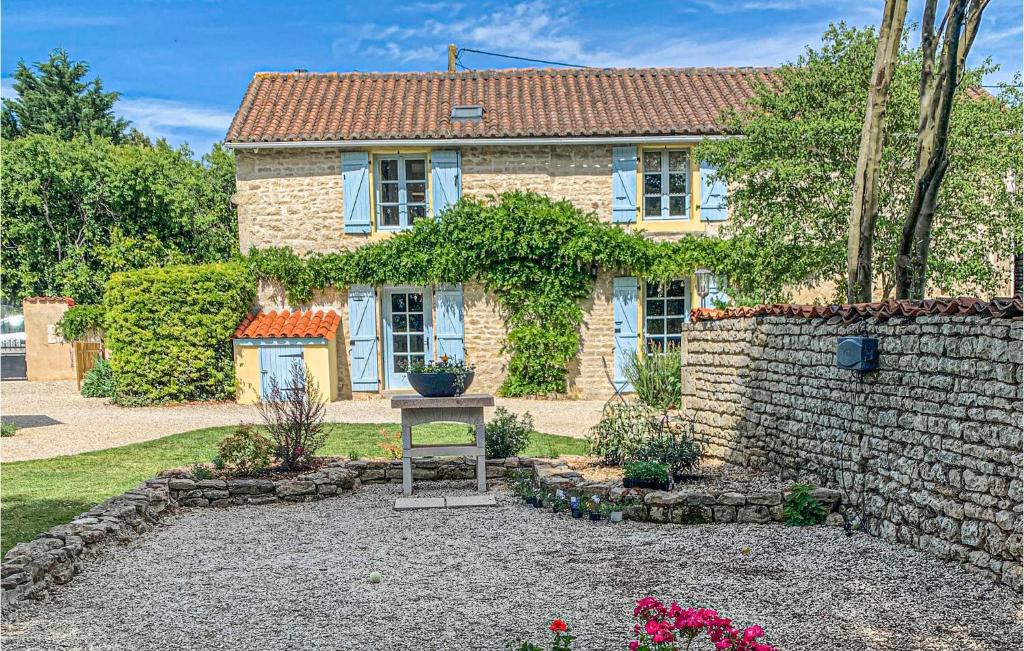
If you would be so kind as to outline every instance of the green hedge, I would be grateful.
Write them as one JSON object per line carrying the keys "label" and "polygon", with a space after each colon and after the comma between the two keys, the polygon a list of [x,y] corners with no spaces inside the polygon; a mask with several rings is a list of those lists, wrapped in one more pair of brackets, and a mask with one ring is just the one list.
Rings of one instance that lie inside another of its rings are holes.
{"label": "green hedge", "polygon": [[107,284],[104,298],[106,341],[116,385],[116,401],[127,404],[227,399],[233,394],[235,380],[230,336],[255,301],[256,283],[253,273],[242,264],[220,263],[197,266],[169,266],[114,274]]}

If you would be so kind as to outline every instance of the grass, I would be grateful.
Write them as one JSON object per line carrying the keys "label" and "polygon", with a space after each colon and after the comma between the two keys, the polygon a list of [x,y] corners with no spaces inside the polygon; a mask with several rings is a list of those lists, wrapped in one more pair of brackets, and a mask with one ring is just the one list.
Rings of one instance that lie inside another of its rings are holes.
{"label": "grass", "polygon": [[[99,451],[47,459],[0,464],[0,554],[4,554],[16,543],[33,539],[37,534],[71,519],[107,498],[124,492],[164,470],[209,461],[216,453],[217,442],[235,428],[229,426],[196,430],[141,443]],[[379,433],[384,428],[395,442],[400,426],[393,424],[330,424],[328,439],[320,455],[372,457],[386,456],[377,444],[384,440]],[[533,456],[556,456],[560,454],[584,454],[585,440],[534,432],[525,455]],[[465,427],[452,424],[432,424],[413,428],[413,443],[455,443],[471,440]]]}

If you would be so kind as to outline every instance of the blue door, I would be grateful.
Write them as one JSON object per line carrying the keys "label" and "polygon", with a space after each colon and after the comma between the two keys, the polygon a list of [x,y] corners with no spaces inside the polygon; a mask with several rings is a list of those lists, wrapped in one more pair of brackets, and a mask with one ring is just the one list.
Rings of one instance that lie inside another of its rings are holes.
{"label": "blue door", "polygon": [[432,297],[429,289],[400,287],[383,289],[383,300],[384,365],[385,369],[386,387],[390,389],[409,388],[407,370],[410,364],[433,359],[432,341],[433,335],[431,313]]}
{"label": "blue door", "polygon": [[615,277],[613,281],[614,339],[614,381],[617,391],[632,392],[634,388],[624,375],[625,364],[636,354],[638,336],[638,283],[636,277]]}
{"label": "blue door", "polygon": [[304,374],[303,349],[301,345],[265,345],[260,348],[260,366],[261,378],[260,397],[265,400],[269,398],[271,393],[272,379],[276,381],[285,398],[289,392],[302,387],[301,382],[297,385],[292,382],[292,367],[297,365]]}

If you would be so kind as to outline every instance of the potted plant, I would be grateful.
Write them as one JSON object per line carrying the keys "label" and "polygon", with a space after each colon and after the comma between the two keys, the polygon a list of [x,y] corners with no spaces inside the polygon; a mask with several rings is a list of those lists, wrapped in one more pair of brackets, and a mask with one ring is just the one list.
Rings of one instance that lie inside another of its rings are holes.
{"label": "potted plant", "polygon": [[602,516],[601,509],[601,498],[597,495],[592,495],[588,501],[587,508],[589,519],[592,521],[600,521]]}
{"label": "potted plant", "polygon": [[579,496],[575,496],[571,496],[569,502],[571,514],[574,519],[580,519],[583,515]]}
{"label": "potted plant", "polygon": [[660,490],[670,490],[671,484],[668,472],[668,468],[665,464],[643,461],[634,461],[627,464],[624,468],[623,487],[628,488],[646,488]]}
{"label": "potted plant", "polygon": [[468,365],[463,361],[450,359],[447,355],[443,355],[438,361],[415,361],[410,364],[407,370],[407,375],[410,385],[423,397],[450,397],[462,395],[472,383],[474,376],[474,366]]}
{"label": "potted plant", "polygon": [[609,522],[616,523],[621,522],[623,518],[623,515],[620,504],[609,501],[601,503],[600,508],[601,513]]}
{"label": "potted plant", "polygon": [[554,492],[555,493],[550,502],[554,513],[558,513],[564,511],[568,505],[568,501],[563,490],[559,489]]}
{"label": "potted plant", "polygon": [[534,506],[537,508],[544,508],[545,503],[549,502],[551,498],[551,494],[546,491],[538,491],[535,499]]}

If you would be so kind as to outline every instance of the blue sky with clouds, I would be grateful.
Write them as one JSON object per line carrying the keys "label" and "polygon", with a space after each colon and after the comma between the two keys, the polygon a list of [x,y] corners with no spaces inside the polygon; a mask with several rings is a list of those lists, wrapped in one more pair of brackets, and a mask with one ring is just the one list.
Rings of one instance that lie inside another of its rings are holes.
{"label": "blue sky with clouds", "polygon": [[[108,88],[123,93],[117,110],[150,136],[161,136],[176,144],[186,141],[200,153],[222,137],[254,71],[284,71],[301,68],[317,71],[444,70],[447,44],[591,66],[671,66],[772,65],[795,59],[808,44],[815,44],[829,22],[842,20],[855,25],[877,25],[884,0],[702,0],[653,2],[622,0],[579,2],[484,0],[444,2],[255,1],[5,0],[2,5],[2,87],[5,97],[10,93],[10,77],[19,59],[31,62],[45,59],[50,48],[65,47],[73,58],[87,60]],[[1003,68],[986,82],[1008,81],[1022,66],[1022,9],[1020,0],[992,0],[971,57],[975,63],[989,56]],[[461,61],[470,68],[507,67],[527,64],[465,52]],[[911,1],[910,16],[920,17],[922,0]]]}

